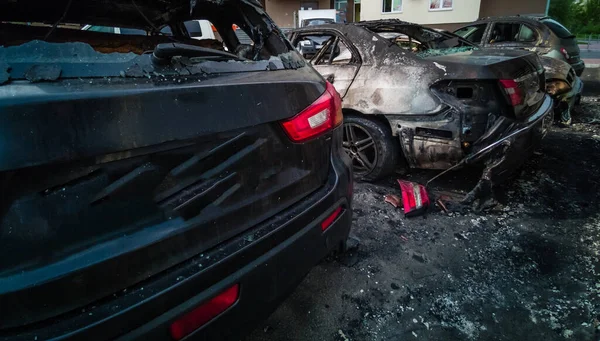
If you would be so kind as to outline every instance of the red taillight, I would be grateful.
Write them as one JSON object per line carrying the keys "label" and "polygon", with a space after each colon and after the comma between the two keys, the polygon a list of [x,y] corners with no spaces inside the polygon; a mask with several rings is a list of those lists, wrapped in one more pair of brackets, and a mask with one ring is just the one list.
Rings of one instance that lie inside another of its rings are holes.
{"label": "red taillight", "polygon": [[324,220],[323,221],[321,224],[322,231],[324,231],[329,227],[330,227],[333,222],[335,221],[342,211],[342,207],[338,207],[335,211]]}
{"label": "red taillight", "polygon": [[425,211],[429,207],[430,202],[426,188],[422,185],[408,181],[398,180],[402,193],[402,197],[404,212],[405,216],[409,217],[414,216]]}
{"label": "red taillight", "polygon": [[282,123],[283,128],[292,141],[297,142],[302,142],[315,137],[325,132],[329,131],[343,122],[343,118],[341,108],[341,100],[339,95],[333,86],[328,81],[326,91],[313,103],[296,116]]}
{"label": "red taillight", "polygon": [[196,308],[172,323],[170,327],[170,331],[171,335],[174,340],[179,340],[183,338],[199,328],[223,312],[234,304],[237,300],[239,296],[239,284],[235,284],[235,285],[224,291],[207,302]]}
{"label": "red taillight", "polygon": [[505,92],[509,97],[512,106],[517,106],[522,104],[524,96],[522,91],[519,87],[517,81],[510,79],[504,79],[499,81],[500,82]]}
{"label": "red taillight", "polygon": [[570,55],[569,54],[565,48],[561,48],[560,51],[561,53],[567,61],[570,59]]}

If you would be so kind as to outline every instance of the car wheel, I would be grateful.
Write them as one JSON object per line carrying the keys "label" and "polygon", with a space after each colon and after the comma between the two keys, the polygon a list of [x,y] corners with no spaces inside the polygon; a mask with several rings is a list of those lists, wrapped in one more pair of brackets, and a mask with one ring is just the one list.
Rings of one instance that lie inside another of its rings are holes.
{"label": "car wheel", "polygon": [[343,148],[352,161],[353,170],[356,178],[361,180],[370,181],[377,180],[393,172],[396,165],[400,157],[400,148],[398,140],[392,134],[389,125],[377,120],[354,115],[345,115],[344,120]]}

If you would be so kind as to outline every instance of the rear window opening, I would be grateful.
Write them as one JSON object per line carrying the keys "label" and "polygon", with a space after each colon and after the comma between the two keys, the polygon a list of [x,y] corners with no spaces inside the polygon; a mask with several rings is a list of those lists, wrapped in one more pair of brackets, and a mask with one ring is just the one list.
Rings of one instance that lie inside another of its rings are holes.
{"label": "rear window opening", "polygon": [[360,57],[354,55],[343,39],[331,34],[320,34],[310,33],[308,34],[302,34],[298,37],[295,48],[304,58],[308,60],[314,65],[345,65],[357,63]]}
{"label": "rear window opening", "polygon": [[96,51],[104,53],[116,52],[141,54],[152,50],[157,44],[175,42],[234,53],[245,59],[258,60],[265,60],[289,51],[290,47],[271,21],[261,13],[257,11],[253,2],[226,0],[215,2],[204,0],[193,1],[192,9],[175,1],[132,1],[134,6],[123,6],[123,0],[108,0],[100,2],[89,0],[81,0],[70,2],[58,1],[55,6],[44,4],[44,11],[26,10],[24,9],[40,7],[39,0],[23,0],[0,3],[0,47],[17,46],[29,41],[39,40],[51,43],[83,42],[91,45]]}
{"label": "rear window opening", "polygon": [[427,57],[432,53],[435,55],[456,53],[474,50],[473,45],[461,37],[454,34],[431,29],[417,25],[405,24],[403,25],[398,25],[367,27],[368,29],[394,44],[402,49],[413,52],[422,57]]}
{"label": "rear window opening", "polygon": [[[53,26],[42,23],[30,23],[26,24],[5,22],[0,23],[0,45],[7,46],[16,46],[25,41],[41,40],[54,43],[73,42],[81,42],[90,44],[97,51],[103,53],[110,53],[114,52],[142,54],[153,49],[154,46],[160,43],[176,42],[223,51],[230,51],[219,32],[209,20],[189,20],[179,24],[162,26],[159,31],[119,26],[89,25],[70,24],[69,26],[57,27],[46,37]],[[237,24],[231,23],[231,29],[237,41],[233,50],[235,51],[238,45],[254,45],[254,41]],[[252,56],[243,55],[244,58],[251,59]]]}
{"label": "rear window opening", "polygon": [[[304,61],[289,53],[293,48],[269,18],[257,10],[254,3],[244,0],[224,0],[217,3],[206,0],[194,1],[193,10],[174,1],[162,1],[132,2],[137,6],[122,6],[122,0],[107,0],[100,2],[92,0],[81,0],[69,2],[71,8],[65,8],[65,4],[44,7],[44,11],[23,11],[28,7],[35,7],[38,0],[22,0],[15,2],[0,3],[0,59],[8,65],[11,80],[26,79],[33,81],[53,81],[59,78],[148,77],[173,74],[180,75],[270,70],[303,67]],[[50,66],[60,69],[52,74],[38,72],[28,79],[27,72],[32,66]],[[231,61],[246,62],[251,61],[258,62],[239,65],[215,65],[214,63]],[[73,67],[72,64],[83,65],[87,67]],[[202,63],[202,68],[190,69]]]}

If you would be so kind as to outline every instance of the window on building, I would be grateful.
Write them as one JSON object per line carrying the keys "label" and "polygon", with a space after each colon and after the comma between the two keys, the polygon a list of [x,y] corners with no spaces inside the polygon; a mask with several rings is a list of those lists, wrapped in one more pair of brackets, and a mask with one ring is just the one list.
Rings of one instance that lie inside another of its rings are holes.
{"label": "window on building", "polygon": [[453,0],[430,0],[429,3],[429,9],[432,10],[451,10],[453,7]]}
{"label": "window on building", "polygon": [[489,42],[492,44],[494,43],[527,42],[533,42],[537,40],[537,34],[531,28],[526,25],[518,23],[496,23],[493,27]]}
{"label": "window on building", "polygon": [[481,24],[475,25],[465,27],[458,30],[454,32],[456,34],[475,44],[480,44],[482,40],[487,24]]}
{"label": "window on building", "polygon": [[391,13],[402,12],[402,0],[383,0],[383,5],[382,12],[385,13]]}

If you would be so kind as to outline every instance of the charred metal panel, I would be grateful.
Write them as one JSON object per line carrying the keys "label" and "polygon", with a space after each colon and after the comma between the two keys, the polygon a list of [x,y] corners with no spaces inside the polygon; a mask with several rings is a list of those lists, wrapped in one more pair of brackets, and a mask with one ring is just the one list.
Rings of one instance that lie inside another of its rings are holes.
{"label": "charred metal panel", "polygon": [[400,115],[390,115],[386,116],[390,122],[395,135],[399,136],[401,146],[406,159],[410,167],[428,169],[445,169],[452,166],[464,158],[464,154],[461,144],[460,134],[461,114],[451,109],[446,109],[439,113],[427,117],[419,116],[412,116],[408,117]]}

